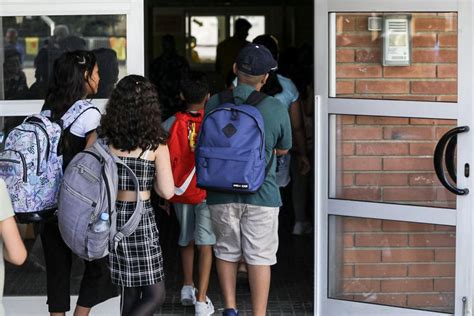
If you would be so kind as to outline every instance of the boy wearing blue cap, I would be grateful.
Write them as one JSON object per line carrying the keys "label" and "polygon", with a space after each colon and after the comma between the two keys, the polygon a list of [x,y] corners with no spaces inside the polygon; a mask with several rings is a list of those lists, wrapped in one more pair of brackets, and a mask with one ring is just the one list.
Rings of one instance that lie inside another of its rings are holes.
{"label": "boy wearing blue cap", "polygon": [[[264,120],[265,145],[266,163],[269,168],[262,186],[254,193],[227,193],[209,190],[207,200],[211,215],[216,241],[214,248],[217,269],[225,304],[224,316],[232,316],[239,315],[236,304],[236,282],[238,261],[243,257],[248,265],[248,269],[253,315],[262,316],[266,314],[271,275],[270,266],[276,264],[276,254],[278,247],[278,216],[281,199],[278,186],[276,182],[276,163],[274,154],[283,155],[291,148],[292,140],[290,121],[287,109],[280,101],[273,97],[268,96],[256,105]],[[254,90],[259,91],[266,81],[270,71],[276,69],[277,63],[268,49],[261,45],[249,44],[240,51],[233,68],[234,72],[238,78],[238,84],[233,91],[233,96],[236,104],[243,104]],[[204,109],[208,113],[220,105],[218,95],[213,95]]]}

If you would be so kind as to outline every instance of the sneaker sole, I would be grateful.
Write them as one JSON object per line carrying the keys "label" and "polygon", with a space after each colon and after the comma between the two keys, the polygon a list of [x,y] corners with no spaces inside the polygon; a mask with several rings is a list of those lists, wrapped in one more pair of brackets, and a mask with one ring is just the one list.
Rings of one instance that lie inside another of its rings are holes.
{"label": "sneaker sole", "polygon": [[192,299],[183,299],[182,301],[181,299],[181,304],[184,306],[190,306],[194,305],[194,303]]}

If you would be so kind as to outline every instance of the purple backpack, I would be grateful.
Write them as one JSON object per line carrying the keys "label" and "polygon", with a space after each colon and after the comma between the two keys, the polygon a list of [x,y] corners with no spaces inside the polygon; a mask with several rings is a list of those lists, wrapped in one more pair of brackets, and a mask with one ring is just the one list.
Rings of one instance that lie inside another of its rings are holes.
{"label": "purple backpack", "polygon": [[267,172],[265,161],[265,144],[264,123],[262,115],[256,107],[266,96],[266,95],[255,90],[241,105],[236,105],[231,91],[225,91],[219,94],[221,105],[207,114],[202,123],[196,151],[196,163],[197,185],[208,190],[247,193],[255,193],[263,183]]}

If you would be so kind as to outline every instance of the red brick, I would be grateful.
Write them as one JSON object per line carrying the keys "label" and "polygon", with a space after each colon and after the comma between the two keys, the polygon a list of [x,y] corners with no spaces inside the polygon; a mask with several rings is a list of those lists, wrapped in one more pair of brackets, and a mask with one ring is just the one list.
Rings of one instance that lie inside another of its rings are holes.
{"label": "red brick", "polygon": [[410,150],[409,151],[410,155],[433,155],[436,145],[436,143],[410,143],[409,146],[410,146]]}
{"label": "red brick", "polygon": [[413,187],[411,188],[384,188],[383,197],[383,201],[433,201],[436,195],[436,191],[431,188],[417,188]]}
{"label": "red brick", "polygon": [[415,49],[412,53],[412,58],[414,63],[457,63],[457,50],[439,49]]}
{"label": "red brick", "polygon": [[454,277],[455,273],[455,264],[411,264],[408,269],[408,276],[413,277]]}
{"label": "red brick", "polygon": [[357,170],[364,170],[368,171],[373,170],[381,170],[382,168],[382,160],[381,158],[377,158],[357,157],[349,158],[345,157],[342,162],[343,169],[344,171]]}
{"label": "red brick", "polygon": [[352,16],[342,15],[338,15],[337,17],[336,26],[336,30],[338,33],[350,31],[354,31],[355,29],[356,17]]}
{"label": "red brick", "polygon": [[338,80],[336,84],[336,91],[337,95],[346,94],[353,94],[355,86],[354,81],[346,81],[348,80],[342,81]]}
{"label": "red brick", "polygon": [[439,31],[443,32],[450,31],[455,31],[457,28],[457,23],[456,19],[447,17],[441,17],[419,18],[418,17],[414,19],[414,29],[416,32],[429,31]]}
{"label": "red brick", "polygon": [[430,224],[418,223],[408,222],[394,221],[390,221],[386,220],[382,222],[383,231],[388,232],[386,231],[395,232],[429,232],[434,231],[434,225]]}
{"label": "red brick", "polygon": [[384,67],[384,77],[399,78],[432,78],[436,77],[436,65],[412,65],[414,66],[400,67]]}
{"label": "red brick", "polygon": [[344,140],[377,140],[382,139],[382,128],[378,127],[343,127],[343,131],[342,135]]}
{"label": "red brick", "polygon": [[447,64],[443,64],[445,65],[438,65],[437,68],[437,72],[438,78],[457,78],[457,65]]}
{"label": "red brick", "polygon": [[[359,16],[357,19],[356,25],[356,29],[359,31],[363,31],[368,32],[368,15],[363,15],[365,16]],[[376,16],[374,15],[373,15],[371,16]]]}
{"label": "red brick", "polygon": [[336,197],[339,198],[355,200],[378,201],[381,199],[381,189],[379,188],[344,188],[342,192],[342,195]]}
{"label": "red brick", "polygon": [[400,127],[384,127],[384,139],[399,140],[433,140],[434,134],[434,129],[429,126],[404,126]]}
{"label": "red brick", "polygon": [[455,262],[455,249],[435,249],[435,261],[438,262]]}
{"label": "red brick", "polygon": [[362,47],[373,46],[378,47],[380,44],[380,37],[375,38],[375,39],[369,34],[360,35],[346,34],[339,34],[336,38],[336,46],[339,47]]}
{"label": "red brick", "polygon": [[436,101],[436,97],[434,96],[413,95],[394,95],[396,96],[390,95],[386,95],[388,96],[383,96],[383,99],[386,100],[396,100],[415,101]]}
{"label": "red brick", "polygon": [[367,301],[367,302],[386,305],[397,306],[406,306],[407,296],[408,295],[400,294],[382,294],[378,293],[375,295],[370,296],[370,300],[368,300],[368,297],[363,295],[355,295],[353,300],[356,301],[363,302]]}
{"label": "red brick", "polygon": [[456,243],[455,233],[442,233],[440,234],[416,234],[410,235],[409,245],[413,247],[454,247]]}
{"label": "red brick", "polygon": [[354,265],[344,265],[343,268],[343,277],[346,278],[350,278],[354,276]]}
{"label": "red brick", "polygon": [[420,173],[416,174],[410,174],[409,177],[409,185],[412,186],[427,186],[440,185],[440,183],[437,177],[434,173]]}
{"label": "red brick", "polygon": [[437,95],[442,94],[457,94],[457,81],[417,81],[411,83],[411,92],[415,94],[433,94]]}
{"label": "red brick", "polygon": [[414,35],[413,34],[412,41],[413,47],[435,47],[436,43],[436,33],[419,33]]}
{"label": "red brick", "polygon": [[448,279],[435,279],[434,282],[434,291],[445,292],[454,292],[455,288],[455,280],[454,278],[450,278]]}
{"label": "red brick", "polygon": [[363,278],[368,277],[402,277],[407,276],[407,265],[395,264],[359,264],[355,266],[355,271],[354,276]]}
{"label": "red brick", "polygon": [[392,94],[401,93],[405,93],[405,94],[409,92],[409,81],[395,81],[383,80],[377,81],[359,80],[356,84],[356,93],[368,93],[387,94],[394,93]]}
{"label": "red brick", "polygon": [[355,149],[354,143],[343,143],[342,146],[342,151],[343,155],[347,156],[349,155],[353,155],[354,153],[354,147]]}
{"label": "red brick", "polygon": [[354,64],[339,64],[336,68],[336,74],[337,78],[378,78],[382,76],[382,65]]}
{"label": "red brick", "polygon": [[439,46],[442,47],[457,47],[457,43],[458,39],[457,38],[457,34],[439,34],[438,37]]}
{"label": "red brick", "polygon": [[449,95],[445,96],[439,96],[435,99],[439,102],[457,102],[457,95]]}
{"label": "red brick", "polygon": [[341,124],[345,125],[349,125],[354,124],[355,120],[355,116],[351,115],[338,115],[337,117],[338,121],[338,125]]}
{"label": "red brick", "polygon": [[453,128],[453,126],[448,126],[446,127],[436,127],[435,131],[435,135],[436,139],[440,139],[444,134]]}
{"label": "red brick", "polygon": [[357,218],[343,218],[343,231],[346,232],[374,232],[381,231],[381,225],[382,221],[377,219]]}
{"label": "red brick", "polygon": [[409,292],[428,292],[433,290],[433,280],[429,279],[408,279],[404,280],[381,280],[381,292],[394,292],[398,293]]}
{"label": "red brick", "polygon": [[404,234],[359,234],[355,236],[355,246],[358,247],[403,247],[408,245],[408,235]]}
{"label": "red brick", "polygon": [[431,158],[383,158],[383,170],[393,170],[414,171],[429,171],[433,170],[433,162]]}
{"label": "red brick", "polygon": [[407,178],[408,178],[407,174],[380,173],[359,173],[355,175],[355,185],[372,186],[399,186],[408,184]]}
{"label": "red brick", "polygon": [[354,174],[343,174],[343,184],[345,187],[350,186],[352,186],[354,183]]}
{"label": "red brick", "polygon": [[353,262],[356,263],[363,263],[380,262],[381,260],[381,251],[379,250],[345,250],[344,253],[343,263],[349,263]]}
{"label": "red brick", "polygon": [[378,280],[344,280],[342,283],[342,291],[345,293],[366,293],[379,292],[380,290],[380,281]]}
{"label": "red brick", "polygon": [[456,231],[456,227],[455,226],[441,225],[436,225],[435,227],[435,231],[447,231],[454,232]]}
{"label": "red brick", "polygon": [[356,121],[358,125],[404,125],[409,123],[409,119],[408,118],[398,117],[391,117],[371,116],[357,116],[357,120]]}
{"label": "red brick", "polygon": [[355,51],[352,49],[338,49],[336,52],[336,61],[339,62],[354,62],[355,58]]}
{"label": "red brick", "polygon": [[408,155],[409,151],[409,145],[405,143],[357,143],[356,146],[356,155]]}
{"label": "red brick", "polygon": [[432,262],[434,257],[434,252],[430,249],[383,249],[382,252],[382,262]]}
{"label": "red brick", "polygon": [[354,246],[354,235],[352,234],[344,234],[344,247],[346,248],[350,248]]}
{"label": "red brick", "polygon": [[410,118],[410,124],[413,125],[449,125],[453,127],[456,125],[456,121],[454,120],[448,120],[434,119]]}
{"label": "red brick", "polygon": [[454,194],[448,191],[446,188],[442,187],[441,188],[437,188],[436,195],[436,200],[439,201],[456,201],[457,196]]}
{"label": "red brick", "polygon": [[411,307],[441,307],[454,306],[454,294],[446,293],[441,294],[418,294],[408,295],[408,301],[407,305]]}
{"label": "red brick", "polygon": [[362,48],[364,49],[357,49],[355,53],[355,61],[361,63],[380,63],[382,59],[381,50],[376,48],[370,49]]}

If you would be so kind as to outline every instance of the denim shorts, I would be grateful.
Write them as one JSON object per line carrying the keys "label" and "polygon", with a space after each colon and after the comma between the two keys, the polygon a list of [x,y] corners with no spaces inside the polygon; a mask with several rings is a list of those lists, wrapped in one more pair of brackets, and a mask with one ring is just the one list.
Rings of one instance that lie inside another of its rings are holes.
{"label": "denim shorts", "polygon": [[196,205],[176,203],[173,203],[174,208],[180,227],[180,233],[178,243],[181,246],[186,247],[193,239],[196,245],[215,245],[216,239],[212,227],[209,210],[205,201]]}

